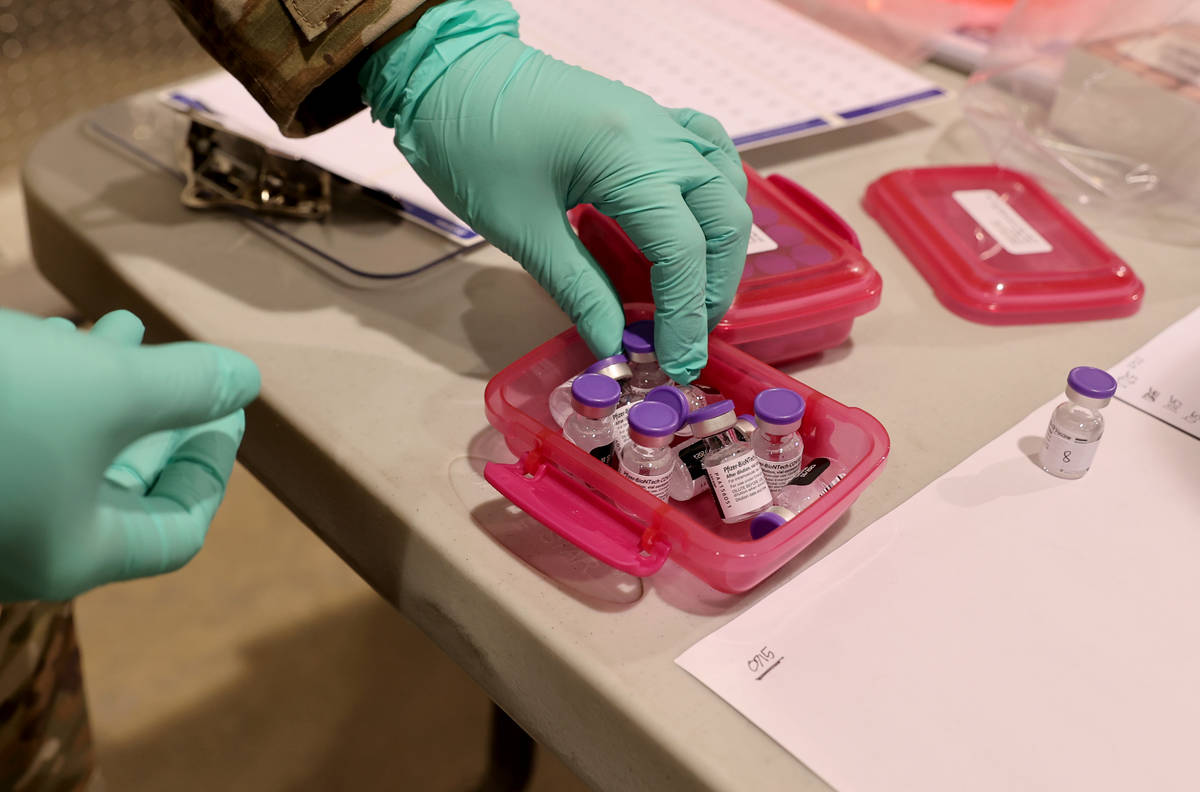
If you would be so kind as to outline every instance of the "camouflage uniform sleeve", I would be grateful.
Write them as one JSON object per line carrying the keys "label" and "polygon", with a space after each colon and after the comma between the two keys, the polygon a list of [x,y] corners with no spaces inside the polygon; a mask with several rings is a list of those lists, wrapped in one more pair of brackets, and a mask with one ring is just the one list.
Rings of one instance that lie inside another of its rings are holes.
{"label": "camouflage uniform sleeve", "polygon": [[0,790],[15,792],[80,792],[89,787],[93,769],[93,750],[71,603],[0,603]]}
{"label": "camouflage uniform sleeve", "polygon": [[356,75],[372,44],[412,26],[423,11],[435,2],[416,0],[168,0],[190,32],[218,62],[240,80],[287,136],[301,137],[327,129],[364,108]]}

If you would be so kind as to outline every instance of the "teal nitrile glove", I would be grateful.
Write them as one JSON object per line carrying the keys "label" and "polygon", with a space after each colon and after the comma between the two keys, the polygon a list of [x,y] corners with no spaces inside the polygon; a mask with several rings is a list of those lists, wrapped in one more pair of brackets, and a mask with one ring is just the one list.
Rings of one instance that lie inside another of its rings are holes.
{"label": "teal nitrile glove", "polygon": [[30,599],[65,599],[104,583],[166,572],[182,566],[199,550],[229,478],[245,424],[241,408],[259,392],[259,374],[252,361],[233,351],[195,342],[141,348],[142,323],[126,311],[103,316],[90,333],[78,332],[65,320],[44,320],[0,309],[0,602]]}
{"label": "teal nitrile glove", "polygon": [[620,352],[624,317],[615,290],[569,227],[564,211],[585,202],[615,219],[652,262],[651,283],[656,305],[656,350],[662,366],[676,382],[691,382],[707,362],[707,334],[729,308],[744,265],[752,215],[744,200],[746,180],[734,147],[718,121],[692,110],[667,110],[636,90],[556,60],[517,40],[517,13],[504,0],[450,0],[427,10],[414,28],[383,47],[369,59],[358,76],[374,118],[395,129],[395,144],[434,192],[455,213],[534,276],[576,324],[594,354],[601,358]]}

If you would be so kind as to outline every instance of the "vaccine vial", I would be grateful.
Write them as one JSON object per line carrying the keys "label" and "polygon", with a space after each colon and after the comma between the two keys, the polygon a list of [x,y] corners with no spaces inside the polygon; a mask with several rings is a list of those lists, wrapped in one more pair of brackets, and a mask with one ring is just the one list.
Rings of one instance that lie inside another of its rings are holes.
{"label": "vaccine vial", "polygon": [[796,476],[801,466],[803,443],[798,433],[805,411],[805,401],[800,394],[785,388],[771,388],[759,393],[754,403],[758,429],[751,442],[764,476],[772,495],[776,494]]}
{"label": "vaccine vial", "polygon": [[568,418],[563,428],[563,434],[571,443],[585,451],[606,465],[613,464],[615,448],[612,415],[618,404],[621,396],[620,387],[616,381],[604,375],[586,373],[576,378],[572,385],[573,414]]}
{"label": "vaccine vial", "polygon": [[653,336],[654,324],[650,319],[630,323],[623,332],[622,344],[632,372],[631,386],[636,390],[647,392],[656,387],[669,384],[671,378],[660,368],[655,352]]}
{"label": "vaccine vial", "polygon": [[628,413],[632,405],[641,401],[644,395],[633,390],[631,386],[632,372],[625,355],[617,355],[600,360],[588,367],[585,373],[595,373],[604,375],[616,381],[621,389],[621,397],[612,415],[614,432],[615,449],[618,453],[629,440]]}
{"label": "vaccine vial", "polygon": [[1109,403],[1117,388],[1116,380],[1104,370],[1091,367],[1076,367],[1069,372],[1065,393],[1068,399],[1056,407],[1049,422],[1039,460],[1042,468],[1053,475],[1067,479],[1080,479],[1090,468],[1104,429],[1104,422],[1100,410]]}
{"label": "vaccine vial", "polygon": [[738,419],[732,401],[723,401],[692,412],[688,419],[695,438],[704,442],[700,463],[723,521],[727,523],[743,522],[771,504],[771,494],[750,444],[738,438],[733,431]]}
{"label": "vaccine vial", "polygon": [[548,401],[548,408],[552,418],[560,428],[564,427],[567,420],[573,413],[571,390],[573,383],[581,375],[576,375],[552,389]]}
{"label": "vaccine vial", "polygon": [[[591,365],[581,373],[601,373],[617,381],[622,386],[622,405],[630,404],[640,399],[640,395],[636,394],[630,387],[632,372],[624,355],[618,355],[602,359]],[[561,428],[573,412],[571,389],[574,382],[580,375],[576,375],[552,389],[547,405],[551,415],[556,424]]]}
{"label": "vaccine vial", "polygon": [[679,413],[666,404],[655,401],[644,401],[633,405],[629,412],[629,441],[619,452],[619,473],[664,502],[668,500],[669,483],[675,464],[675,457],[669,446],[680,421]]}
{"label": "vaccine vial", "polygon": [[[635,391],[644,393],[656,387],[672,384],[668,375],[659,366],[654,344],[654,322],[650,320],[642,320],[628,324],[623,335],[623,346],[633,372],[631,386]],[[673,383],[690,402],[690,409],[697,409],[706,405],[708,400],[704,392],[695,385]]]}
{"label": "vaccine vial", "polygon": [[799,469],[797,476],[775,494],[770,508],[755,517],[750,524],[751,538],[760,539],[798,515],[845,477],[846,471],[844,465],[828,458],[818,456]]}
{"label": "vaccine vial", "polygon": [[[723,441],[710,437],[698,439],[685,439],[674,448],[679,461],[671,480],[670,496],[672,500],[683,501],[689,500],[710,489],[708,479],[705,474],[702,462],[710,449],[723,447]],[[748,442],[756,430],[756,420],[753,415],[739,415],[731,430],[735,438],[743,442]]]}

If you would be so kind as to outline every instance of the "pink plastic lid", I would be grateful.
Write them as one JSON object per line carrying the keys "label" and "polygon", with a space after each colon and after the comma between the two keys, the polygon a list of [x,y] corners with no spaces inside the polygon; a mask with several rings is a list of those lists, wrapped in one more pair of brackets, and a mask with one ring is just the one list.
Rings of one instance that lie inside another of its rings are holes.
{"label": "pink plastic lid", "polygon": [[1130,267],[1030,176],[998,166],[953,166],[902,170],[889,173],[870,185],[862,202],[866,210],[878,221],[932,287],[939,300],[953,312],[969,320],[994,325],[1092,320],[1132,315],[1139,307],[1145,289]]}
{"label": "pink plastic lid", "polygon": [[[882,280],[863,256],[855,232],[830,208],[805,189],[778,174],[765,178],[746,166],[748,182],[747,198],[756,227],[737,294],[729,310],[712,335],[734,344],[744,344],[848,320],[872,310],[879,304]],[[649,282],[649,263],[612,219],[585,205],[572,213],[581,239],[602,266],[625,303],[653,303]]]}

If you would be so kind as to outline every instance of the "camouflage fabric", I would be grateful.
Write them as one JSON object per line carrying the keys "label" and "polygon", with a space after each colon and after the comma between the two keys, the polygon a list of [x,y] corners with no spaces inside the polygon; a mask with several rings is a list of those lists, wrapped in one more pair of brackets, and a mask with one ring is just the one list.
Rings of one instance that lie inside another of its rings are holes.
{"label": "camouflage fabric", "polygon": [[243,84],[287,136],[300,137],[327,129],[363,108],[356,76],[371,44],[411,27],[424,9],[435,3],[418,0],[170,0],[171,6],[205,49]]}
{"label": "camouflage fabric", "polygon": [[7,792],[74,792],[89,789],[93,766],[92,743],[83,688],[80,659],[71,603],[23,603],[0,605],[0,790]]}

